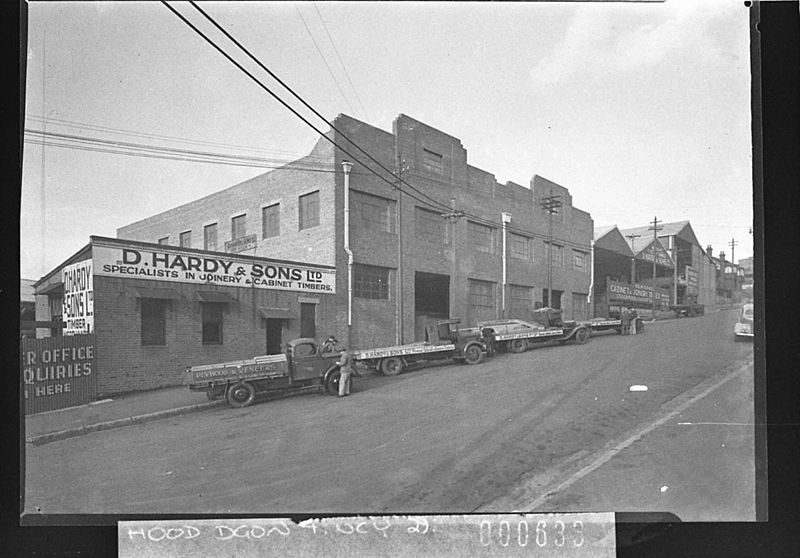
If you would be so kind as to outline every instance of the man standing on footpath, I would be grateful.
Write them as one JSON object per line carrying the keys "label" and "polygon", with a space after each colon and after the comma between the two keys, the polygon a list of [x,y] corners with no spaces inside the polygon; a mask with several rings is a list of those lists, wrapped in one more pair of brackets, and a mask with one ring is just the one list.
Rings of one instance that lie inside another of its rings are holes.
{"label": "man standing on footpath", "polygon": [[342,397],[350,394],[351,375],[354,373],[353,366],[353,360],[351,355],[347,348],[343,346],[339,361],[336,363],[340,368],[339,391],[338,396]]}

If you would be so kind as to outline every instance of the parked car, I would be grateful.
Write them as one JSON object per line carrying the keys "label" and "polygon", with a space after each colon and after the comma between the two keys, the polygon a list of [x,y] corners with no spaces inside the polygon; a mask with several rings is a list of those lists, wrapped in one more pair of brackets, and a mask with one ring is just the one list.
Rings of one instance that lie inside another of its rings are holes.
{"label": "parked car", "polygon": [[754,337],[754,304],[748,303],[743,305],[740,317],[734,327],[735,340],[752,340]]}

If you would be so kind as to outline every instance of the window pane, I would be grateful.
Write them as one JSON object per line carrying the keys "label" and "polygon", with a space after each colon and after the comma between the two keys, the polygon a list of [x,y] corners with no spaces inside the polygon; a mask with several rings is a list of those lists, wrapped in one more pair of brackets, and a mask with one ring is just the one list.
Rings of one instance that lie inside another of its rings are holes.
{"label": "window pane", "polygon": [[262,209],[262,238],[267,238],[279,236],[280,232],[279,203],[269,206]]}
{"label": "window pane", "polygon": [[224,303],[220,303],[202,302],[202,342],[204,345],[209,344],[223,344],[223,313]]}
{"label": "window pane", "polygon": [[191,247],[191,231],[187,231],[180,233],[179,244],[182,247]]}
{"label": "window pane", "polygon": [[235,240],[246,236],[246,213],[232,218],[232,226],[231,239]]}
{"label": "window pane", "polygon": [[469,280],[469,291],[470,305],[477,307],[493,308],[495,307],[494,288],[494,283],[485,281],[473,280]]}
{"label": "window pane", "polygon": [[363,227],[367,229],[383,231],[384,232],[394,232],[392,200],[385,199],[375,196],[369,196],[362,194],[357,194],[357,201]]}
{"label": "window pane", "polygon": [[468,221],[468,235],[470,244],[479,252],[491,253],[495,253],[495,229],[474,222]]}
{"label": "window pane", "polygon": [[518,317],[524,315],[533,308],[533,288],[529,287],[510,285],[510,304],[512,315],[512,317]]}
{"label": "window pane", "polygon": [[581,251],[573,250],[573,263],[576,270],[586,271],[588,267],[588,259],[589,254]]}
{"label": "window pane", "polygon": [[315,192],[299,197],[299,229],[301,230],[319,225],[319,192]]}
{"label": "window pane", "polygon": [[212,224],[204,227],[204,250],[217,251],[217,224]]}
{"label": "window pane", "polygon": [[154,299],[142,298],[140,302],[141,326],[141,345],[166,345],[166,307],[167,301],[160,299]]}
{"label": "window pane", "polygon": [[533,260],[533,242],[532,238],[519,235],[513,233],[509,233],[508,236],[510,256],[517,259]]}
{"label": "window pane", "polygon": [[415,210],[415,237],[439,243],[447,243],[445,218],[436,212],[416,207]]}
{"label": "window pane", "polygon": [[378,267],[359,264],[355,264],[353,268],[353,291],[354,297],[368,299],[389,300],[389,268]]}
{"label": "window pane", "polygon": [[442,155],[426,149],[423,149],[423,160],[422,162],[423,170],[427,172],[439,175],[443,175],[443,159]]}

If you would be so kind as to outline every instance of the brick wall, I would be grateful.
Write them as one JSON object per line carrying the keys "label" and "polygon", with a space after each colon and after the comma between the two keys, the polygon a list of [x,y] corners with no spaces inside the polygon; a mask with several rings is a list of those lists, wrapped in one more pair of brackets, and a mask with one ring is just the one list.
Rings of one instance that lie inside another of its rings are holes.
{"label": "brick wall", "polygon": [[[197,296],[198,285],[131,279],[122,279],[96,276],[94,300],[96,337],[96,358],[98,389],[98,396],[181,384],[183,372],[187,366],[237,360],[266,353],[266,331],[257,307],[287,308],[295,318],[287,322],[284,341],[299,337],[300,298],[314,298],[319,300],[317,307],[317,336],[322,338],[336,321],[336,303],[333,295],[309,295],[293,292],[257,290],[232,287],[223,289],[237,301],[228,305],[223,316],[223,345],[202,345],[202,308]],[[136,294],[136,287],[151,288],[170,288],[177,292],[181,298],[168,302],[166,314],[166,344],[162,346],[141,345],[141,303]]]}

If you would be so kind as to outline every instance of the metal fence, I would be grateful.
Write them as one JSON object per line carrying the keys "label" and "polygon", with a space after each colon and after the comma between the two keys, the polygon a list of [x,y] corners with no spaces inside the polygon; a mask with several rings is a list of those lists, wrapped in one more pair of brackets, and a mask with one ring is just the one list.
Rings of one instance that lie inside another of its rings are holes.
{"label": "metal fence", "polygon": [[94,354],[95,334],[80,334],[82,335],[62,336],[35,339],[27,338],[21,340],[20,349],[21,386],[26,415],[85,404],[93,400],[96,394],[96,372]]}

